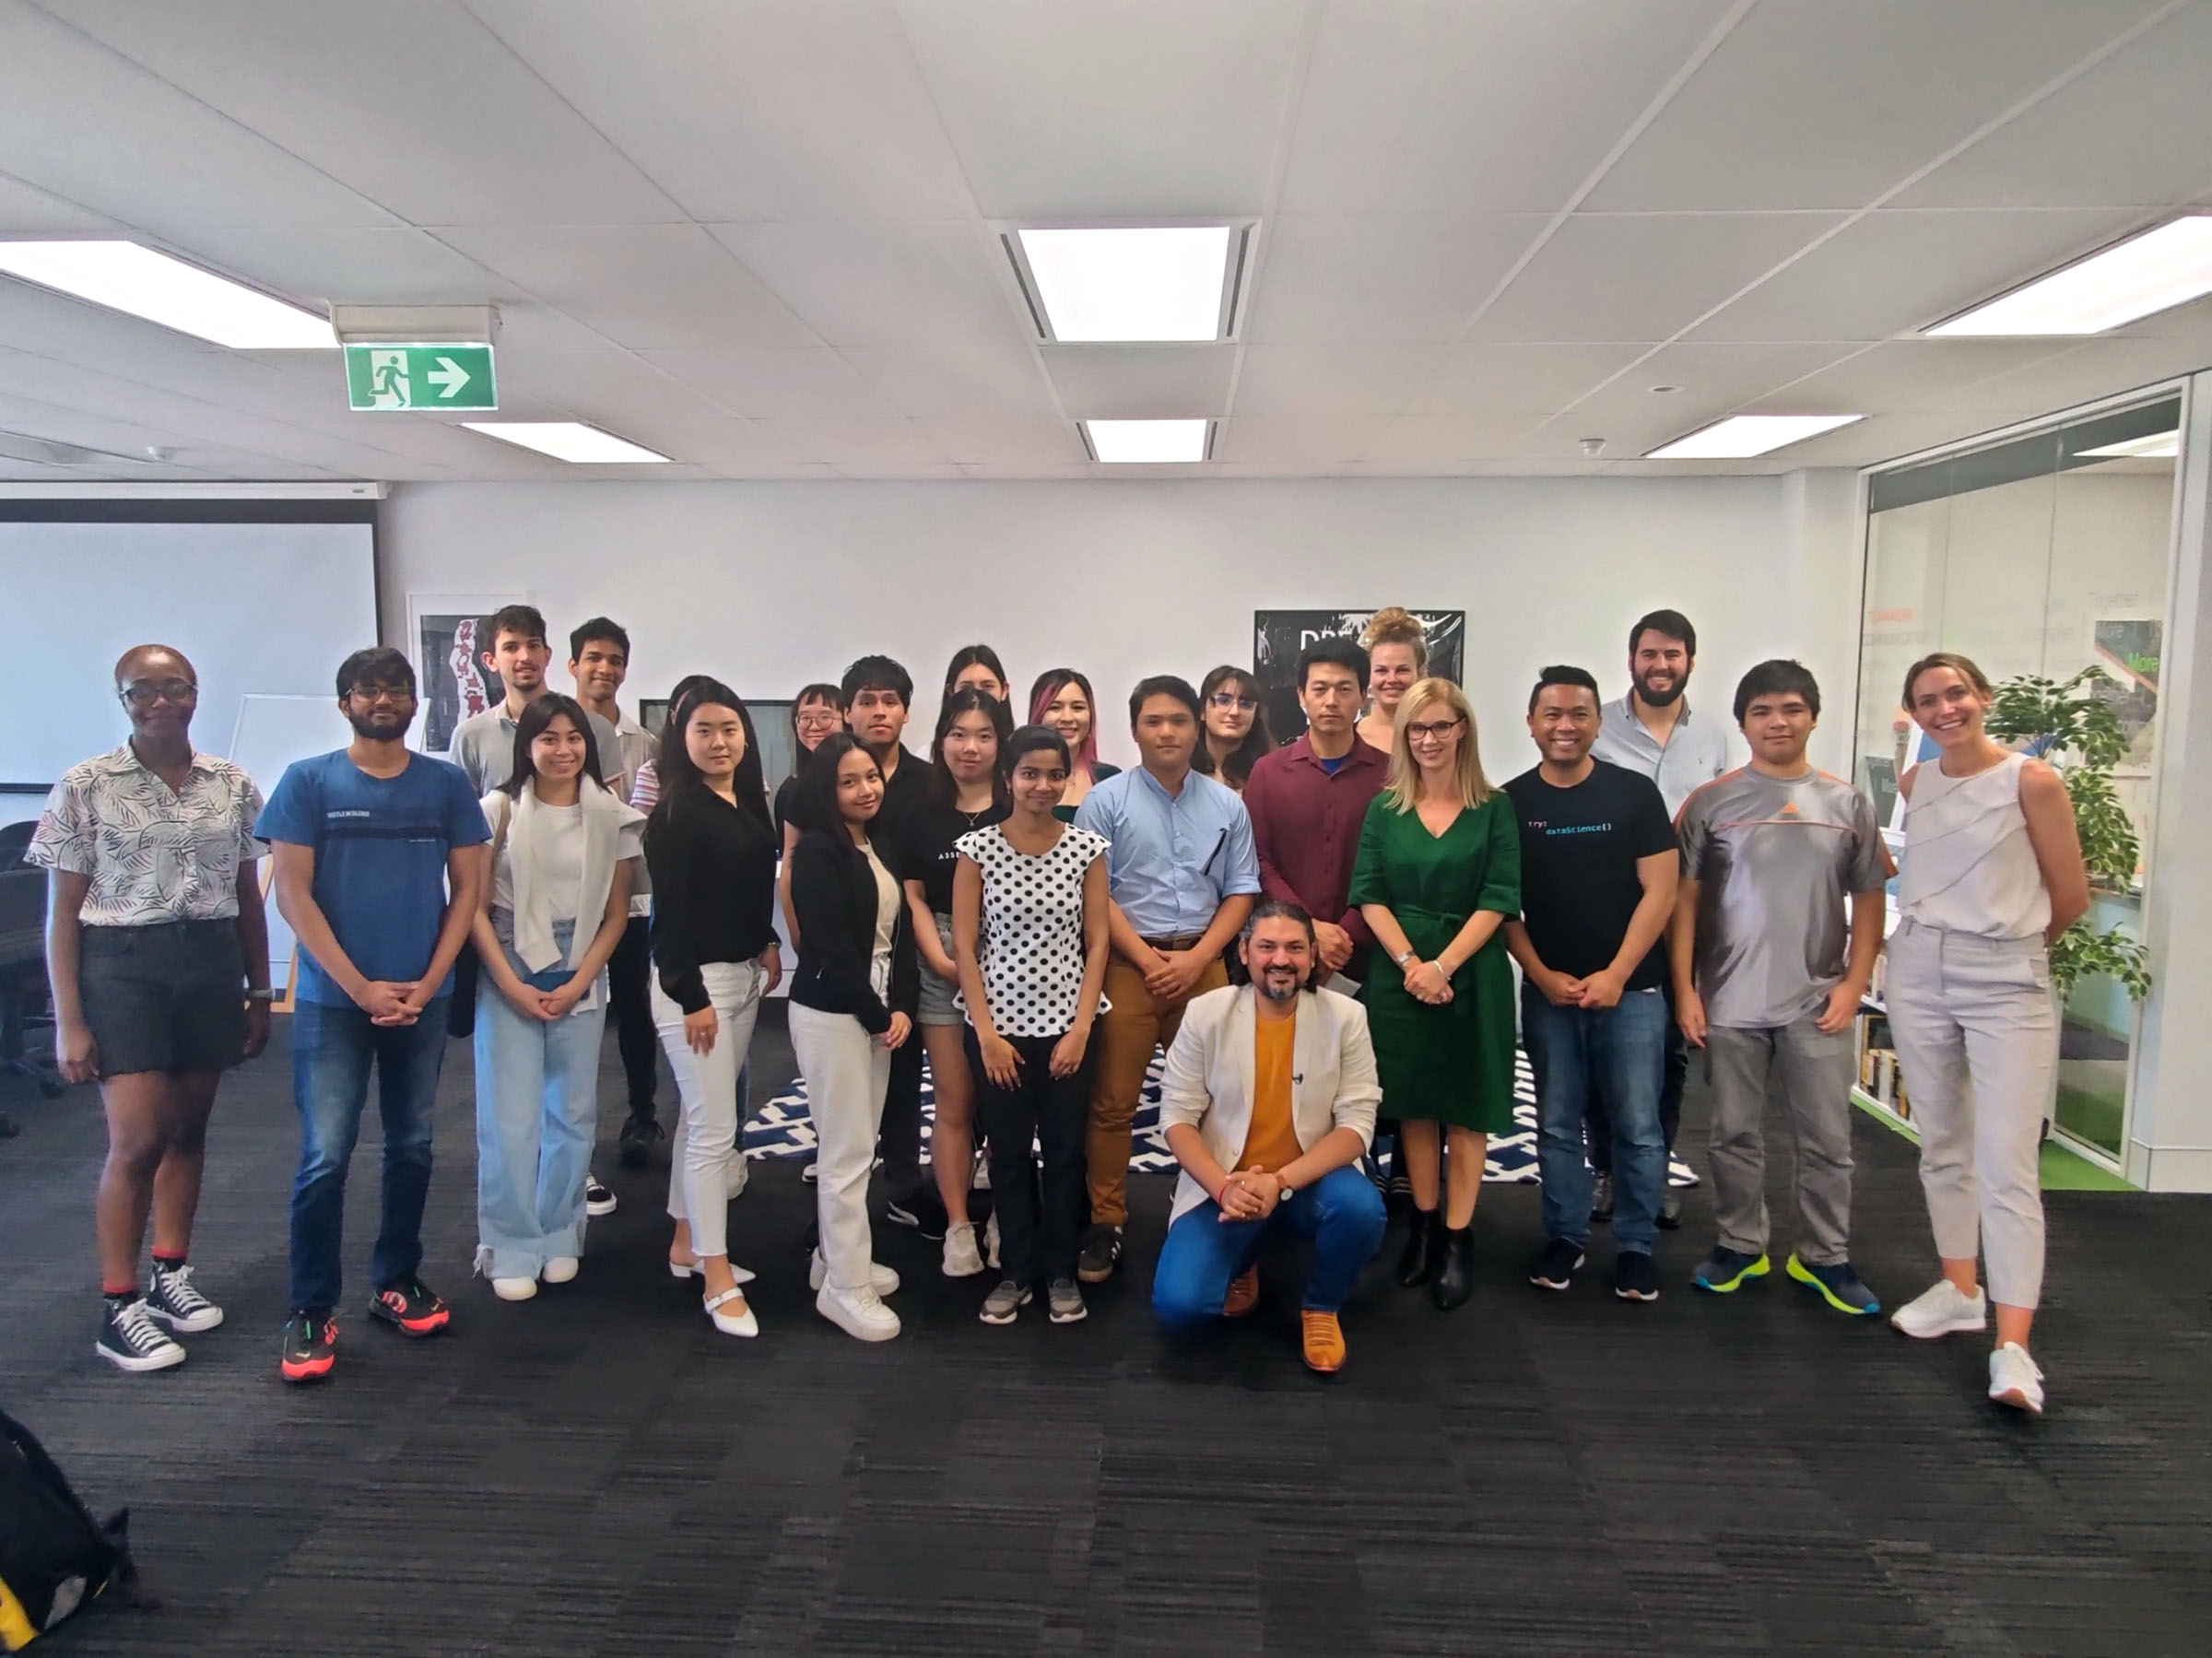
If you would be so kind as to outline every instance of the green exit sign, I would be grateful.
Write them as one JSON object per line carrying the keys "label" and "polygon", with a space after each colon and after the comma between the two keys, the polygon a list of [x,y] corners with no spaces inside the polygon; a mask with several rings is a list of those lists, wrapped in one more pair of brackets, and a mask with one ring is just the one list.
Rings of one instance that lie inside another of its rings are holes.
{"label": "green exit sign", "polygon": [[349,406],[355,411],[436,409],[486,410],[497,408],[492,346],[479,344],[347,344],[346,349]]}

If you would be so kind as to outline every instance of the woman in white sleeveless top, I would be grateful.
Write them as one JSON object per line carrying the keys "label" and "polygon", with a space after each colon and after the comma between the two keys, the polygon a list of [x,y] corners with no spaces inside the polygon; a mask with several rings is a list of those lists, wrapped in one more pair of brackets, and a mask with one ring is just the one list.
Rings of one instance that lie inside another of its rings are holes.
{"label": "woman in white sleeveless top", "polygon": [[[2045,1260],[2038,1147],[2058,1053],[2059,1023],[2046,947],[2088,907],[2088,882],[2068,795],[2051,766],[2002,748],[1983,729],[1993,690],[1980,669],[1964,655],[1937,652],[1914,664],[1906,676],[1904,704],[1941,754],[1908,772],[1901,784],[1909,804],[1900,874],[1900,924],[1889,942],[1884,1000],[1922,1144],[1921,1172],[1943,1277],[1892,1317],[1898,1329],[1920,1338],[1986,1329],[1994,1299],[1996,1341],[1990,1363],[1990,1398],[2038,1415],[2043,1407],[2042,1375],[2027,1350]],[[1988,1297],[1976,1276],[1977,1240],[1987,1258]]]}

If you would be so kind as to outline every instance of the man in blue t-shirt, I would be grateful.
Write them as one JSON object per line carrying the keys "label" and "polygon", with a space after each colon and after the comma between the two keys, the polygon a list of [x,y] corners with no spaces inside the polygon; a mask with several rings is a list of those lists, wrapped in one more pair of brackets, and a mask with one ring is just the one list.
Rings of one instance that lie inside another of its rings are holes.
{"label": "man in blue t-shirt", "polygon": [[374,1064],[384,1133],[381,1228],[371,1256],[372,1316],[414,1337],[437,1334],[450,1322],[447,1306],[419,1280],[420,1229],[431,1170],[432,1106],[445,1044],[453,964],[469,931],[486,874],[488,827],[475,791],[458,766],[406,749],[404,739],[418,708],[414,671],[399,651],[381,647],[353,653],[337,671],[338,703],[357,735],[347,748],[291,764],[270,796],[254,832],[273,848],[276,904],[300,943],[293,1029],[294,1083],[303,1137],[290,1219],[291,1304],[279,1369],[295,1383],[326,1376],[334,1365],[345,1183]]}

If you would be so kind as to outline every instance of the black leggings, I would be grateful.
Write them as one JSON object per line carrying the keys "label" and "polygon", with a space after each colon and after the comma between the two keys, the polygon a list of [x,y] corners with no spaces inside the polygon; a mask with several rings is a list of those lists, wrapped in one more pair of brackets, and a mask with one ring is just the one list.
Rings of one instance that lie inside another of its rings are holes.
{"label": "black leggings", "polygon": [[[1004,1276],[1030,1287],[1076,1276],[1079,1229],[1086,1214],[1088,1119],[1095,1032],[1082,1065],[1069,1077],[1054,1078],[1049,1064],[1059,1037],[1008,1037],[1021,1063],[1017,1088],[1000,1089],[985,1073],[976,1031],[965,1027],[965,1045],[975,1083],[979,1118],[989,1149],[994,1211],[998,1218]],[[1032,1145],[1042,1151],[1041,1182]]]}
{"label": "black leggings", "polygon": [[632,915],[608,962],[609,994],[628,1088],[629,1119],[641,1123],[654,1119],[659,1041],[650,1004],[650,918]]}

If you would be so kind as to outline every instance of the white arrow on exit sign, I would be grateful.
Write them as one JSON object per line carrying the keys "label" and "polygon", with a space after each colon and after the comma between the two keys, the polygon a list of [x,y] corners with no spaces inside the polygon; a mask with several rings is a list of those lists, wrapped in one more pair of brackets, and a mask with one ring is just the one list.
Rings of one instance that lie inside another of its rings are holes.
{"label": "white arrow on exit sign", "polygon": [[441,387],[440,397],[451,400],[471,380],[467,370],[450,357],[441,355],[437,359],[438,367],[425,373],[423,378],[430,383]]}

